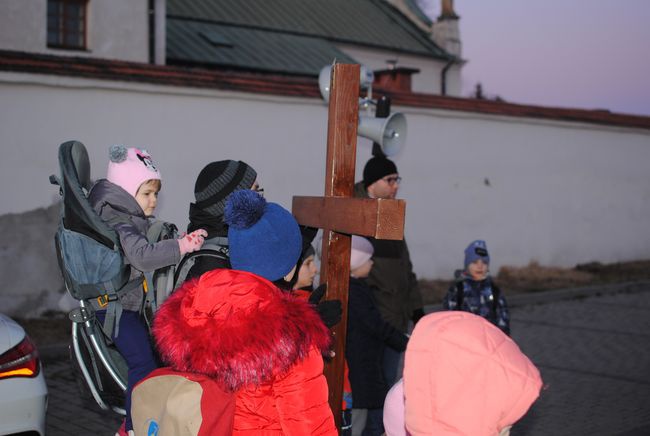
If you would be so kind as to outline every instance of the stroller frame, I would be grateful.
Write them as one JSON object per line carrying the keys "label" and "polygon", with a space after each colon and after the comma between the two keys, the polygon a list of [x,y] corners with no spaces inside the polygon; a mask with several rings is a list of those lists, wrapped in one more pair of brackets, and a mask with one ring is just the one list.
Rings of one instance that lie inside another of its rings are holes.
{"label": "stroller frame", "polygon": [[[103,332],[97,332],[96,320],[93,313],[86,308],[87,303],[80,301],[80,307],[72,310],[69,315],[72,322],[72,328],[71,359],[76,359],[76,364],[82,376],[91,395],[102,410],[110,410],[125,416],[125,410],[114,402],[104,398],[103,391],[104,383],[100,374],[100,368],[104,369],[113,382],[125,393],[127,386],[124,371],[119,367],[115,353],[110,352]],[[83,347],[87,350],[93,350],[95,353],[89,353],[89,361],[84,360],[84,352]]]}

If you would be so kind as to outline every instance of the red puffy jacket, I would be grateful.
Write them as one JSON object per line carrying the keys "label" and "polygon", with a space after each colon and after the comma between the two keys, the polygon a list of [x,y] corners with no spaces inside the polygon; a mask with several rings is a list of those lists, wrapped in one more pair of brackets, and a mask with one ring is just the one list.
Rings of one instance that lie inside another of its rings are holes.
{"label": "red puffy jacket", "polygon": [[323,373],[323,362],[321,354],[329,346],[330,335],[317,314],[308,303],[280,290],[266,279],[247,272],[223,269],[206,272],[198,279],[186,283],[161,306],[154,321],[154,337],[164,360],[176,370],[204,374],[216,379],[225,389],[235,392],[236,398],[233,435],[337,435],[335,424],[328,402],[328,389]]}

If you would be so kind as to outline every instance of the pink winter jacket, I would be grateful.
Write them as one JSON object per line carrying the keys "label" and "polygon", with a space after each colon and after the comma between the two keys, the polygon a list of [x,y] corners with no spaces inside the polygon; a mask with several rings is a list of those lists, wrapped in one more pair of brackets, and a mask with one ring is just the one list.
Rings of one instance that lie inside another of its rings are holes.
{"label": "pink winter jacket", "polygon": [[422,318],[416,325],[406,350],[404,373],[405,421],[406,427],[411,436],[432,435],[447,435],[496,436],[503,429],[512,425],[522,417],[539,395],[542,381],[538,370],[513,341],[496,327],[481,317],[463,311],[446,311],[434,313]]}

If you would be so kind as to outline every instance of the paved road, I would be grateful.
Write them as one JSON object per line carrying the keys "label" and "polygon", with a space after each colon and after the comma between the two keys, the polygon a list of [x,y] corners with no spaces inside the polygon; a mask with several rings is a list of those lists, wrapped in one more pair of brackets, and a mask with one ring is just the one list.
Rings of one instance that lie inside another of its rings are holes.
{"label": "paved road", "polygon": [[82,395],[69,361],[64,357],[45,362],[44,367],[49,393],[49,397],[46,426],[46,436],[67,436],[74,435],[85,436],[89,435],[98,436],[113,436],[122,422],[122,418],[115,413],[102,411],[91,398]]}
{"label": "paved road", "polygon": [[600,296],[541,305],[519,307],[513,310],[512,337],[539,368],[546,386],[539,399],[524,418],[513,429],[512,436],[527,435],[650,435],[650,285],[640,292]]}
{"label": "paved road", "polygon": [[[650,434],[650,284],[548,293],[511,299],[511,308],[513,338],[540,369],[545,385],[541,396],[528,413],[512,430],[511,436],[611,435],[632,436]],[[45,353],[45,372],[50,394],[47,422],[47,436],[77,435],[112,436],[122,420],[117,415],[99,410],[90,400],[81,397],[69,365],[61,353]]]}

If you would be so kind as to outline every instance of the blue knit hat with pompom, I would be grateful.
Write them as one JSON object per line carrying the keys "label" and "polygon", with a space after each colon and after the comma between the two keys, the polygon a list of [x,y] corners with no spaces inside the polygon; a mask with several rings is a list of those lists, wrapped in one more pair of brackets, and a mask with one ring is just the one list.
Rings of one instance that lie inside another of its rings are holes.
{"label": "blue knit hat with pompom", "polygon": [[241,190],[233,193],[228,197],[225,208],[224,219],[229,228],[228,233],[230,260],[233,269],[247,271],[273,281],[280,279],[290,272],[296,264],[302,250],[302,239],[298,224],[293,216],[286,210],[276,203],[267,203],[263,197],[251,190]]}

